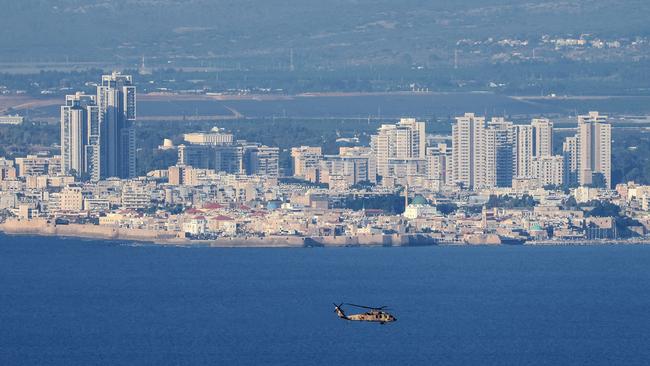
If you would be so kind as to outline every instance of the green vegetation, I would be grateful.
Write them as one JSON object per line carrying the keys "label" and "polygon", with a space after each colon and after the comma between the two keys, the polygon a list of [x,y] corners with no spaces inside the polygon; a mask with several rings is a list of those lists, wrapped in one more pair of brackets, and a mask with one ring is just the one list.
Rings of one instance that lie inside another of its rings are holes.
{"label": "green vegetation", "polygon": [[458,208],[457,204],[453,203],[448,203],[440,204],[436,205],[436,208],[441,214],[446,215],[452,214],[458,210]]}
{"label": "green vegetation", "polygon": [[24,123],[23,125],[15,126],[0,126],[0,156],[4,156],[10,158],[23,156],[32,153],[43,151],[52,151],[58,153],[58,148],[53,145],[58,145],[60,141],[60,130],[59,125]]}
{"label": "green vegetation", "polygon": [[521,197],[515,197],[504,195],[497,196],[495,195],[490,195],[489,199],[485,206],[488,208],[530,208],[535,206],[536,202],[532,196],[528,195],[524,195]]}

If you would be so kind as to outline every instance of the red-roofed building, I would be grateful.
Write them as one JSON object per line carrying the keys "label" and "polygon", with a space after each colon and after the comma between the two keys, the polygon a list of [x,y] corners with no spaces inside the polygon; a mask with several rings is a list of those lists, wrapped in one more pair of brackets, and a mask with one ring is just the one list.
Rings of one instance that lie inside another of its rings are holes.
{"label": "red-roofed building", "polygon": [[228,216],[222,215],[217,216],[213,217],[209,220],[208,225],[208,230],[215,232],[219,232],[225,235],[235,235],[237,232],[237,225],[236,221],[232,218]]}
{"label": "red-roofed building", "polygon": [[225,208],[226,207],[222,205],[217,203],[205,203],[202,208],[208,210],[217,210]]}
{"label": "red-roofed building", "polygon": [[185,210],[185,213],[189,215],[195,215],[201,214],[205,213],[201,210],[200,210],[193,208],[189,208]]}

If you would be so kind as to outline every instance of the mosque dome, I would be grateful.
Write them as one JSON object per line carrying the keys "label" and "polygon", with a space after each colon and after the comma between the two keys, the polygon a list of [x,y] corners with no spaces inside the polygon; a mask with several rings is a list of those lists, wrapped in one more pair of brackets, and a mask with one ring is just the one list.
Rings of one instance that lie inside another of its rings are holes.
{"label": "mosque dome", "polygon": [[420,195],[416,195],[413,199],[410,204],[415,205],[427,205],[429,204],[427,200],[422,196]]}

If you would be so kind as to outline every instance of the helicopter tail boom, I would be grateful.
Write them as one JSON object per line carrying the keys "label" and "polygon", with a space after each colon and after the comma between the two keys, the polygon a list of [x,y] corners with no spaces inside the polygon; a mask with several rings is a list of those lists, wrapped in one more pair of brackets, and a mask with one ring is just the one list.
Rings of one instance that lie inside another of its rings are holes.
{"label": "helicopter tail boom", "polygon": [[338,305],[334,303],[335,309],[336,314],[337,312],[338,317],[344,319],[348,320],[348,318],[342,309],[341,310],[342,303]]}

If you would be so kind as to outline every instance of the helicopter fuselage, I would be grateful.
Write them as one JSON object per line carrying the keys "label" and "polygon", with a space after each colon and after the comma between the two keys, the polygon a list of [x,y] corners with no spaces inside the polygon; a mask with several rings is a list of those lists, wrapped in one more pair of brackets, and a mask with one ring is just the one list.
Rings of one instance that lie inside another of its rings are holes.
{"label": "helicopter fuselage", "polygon": [[383,324],[396,321],[395,317],[387,312],[383,311],[384,310],[373,309],[365,313],[354,314],[346,315],[343,311],[340,306],[335,306],[335,311],[339,317],[339,318],[350,321],[354,321],[377,322]]}

